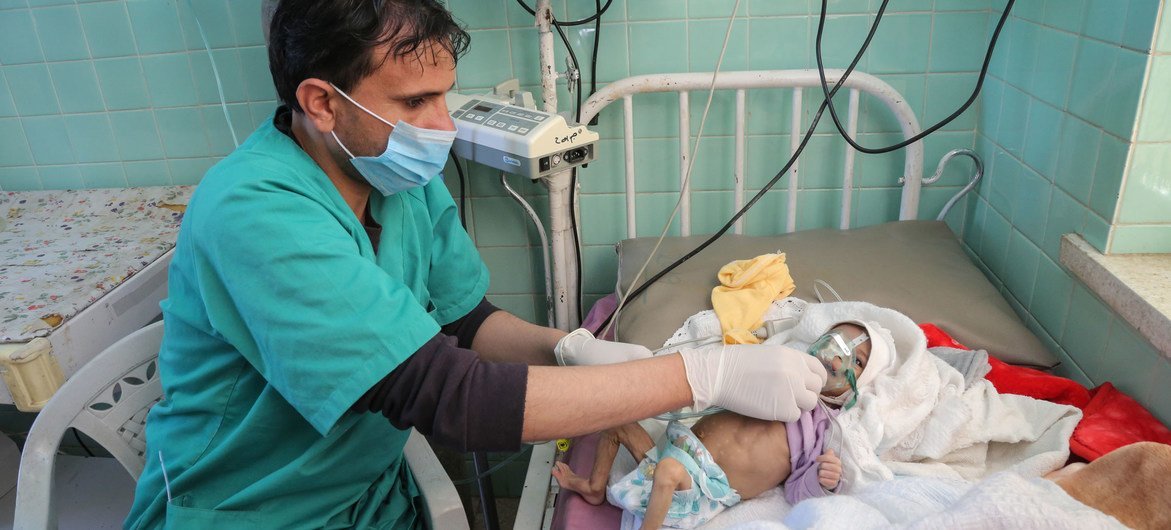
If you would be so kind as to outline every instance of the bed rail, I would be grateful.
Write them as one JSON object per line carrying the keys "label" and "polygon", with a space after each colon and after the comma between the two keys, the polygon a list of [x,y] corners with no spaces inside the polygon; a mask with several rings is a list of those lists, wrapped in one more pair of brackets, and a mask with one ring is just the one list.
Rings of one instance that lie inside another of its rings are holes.
{"label": "bed rail", "polygon": [[[633,97],[638,94],[672,92],[679,93],[680,182],[682,187],[691,161],[690,92],[705,94],[712,86],[712,73],[677,73],[633,76],[611,83],[592,96],[582,105],[581,122],[586,123],[612,103],[622,99],[624,117],[625,175],[627,219],[627,237],[636,237],[634,121]],[[821,99],[820,81],[817,70],[794,70],[720,72],[714,82],[715,90],[735,90],[735,164],[733,169],[735,206],[737,210],[744,205],[746,133],[746,92],[751,89],[791,88],[790,153],[796,150],[807,126],[802,119],[804,89],[818,87],[812,97]],[[856,138],[861,93],[871,95],[884,104],[896,118],[904,139],[920,133],[920,127],[912,109],[893,87],[873,75],[854,71],[843,86],[848,90],[847,132]],[[904,171],[898,182],[903,185],[899,220],[917,219],[923,169],[924,149],[921,141],[906,147]],[[845,146],[840,228],[847,229],[850,225],[856,150]],[[799,160],[790,169],[787,183],[789,192],[786,232],[796,231],[797,191],[800,181]],[[680,209],[681,235],[691,234],[691,189],[683,188],[683,201]],[[826,70],[826,77],[831,85],[836,84],[845,70]],[[743,220],[735,226],[735,233],[743,233]]]}

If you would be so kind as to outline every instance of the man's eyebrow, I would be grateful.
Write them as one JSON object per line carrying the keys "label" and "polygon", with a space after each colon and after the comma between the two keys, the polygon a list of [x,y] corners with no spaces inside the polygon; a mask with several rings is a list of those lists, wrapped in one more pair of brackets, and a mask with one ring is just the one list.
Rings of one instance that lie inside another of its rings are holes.
{"label": "man's eyebrow", "polygon": [[415,93],[403,94],[398,94],[392,95],[392,99],[407,100],[419,98],[434,97],[442,95],[454,88],[455,84],[454,81],[451,86],[447,90],[441,91],[427,91]]}

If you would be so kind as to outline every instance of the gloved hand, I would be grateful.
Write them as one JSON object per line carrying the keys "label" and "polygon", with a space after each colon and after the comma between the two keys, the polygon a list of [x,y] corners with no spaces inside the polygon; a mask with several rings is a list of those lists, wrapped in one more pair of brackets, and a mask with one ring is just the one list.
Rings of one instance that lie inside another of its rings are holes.
{"label": "gloved hand", "polygon": [[562,366],[597,365],[619,363],[627,361],[650,358],[653,353],[648,349],[640,345],[602,340],[594,337],[591,332],[580,327],[559,340],[554,349],[554,353],[558,364]]}
{"label": "gloved hand", "polygon": [[687,378],[692,390],[695,410],[716,406],[744,415],[772,421],[796,421],[803,410],[809,410],[816,406],[819,394],[828,375],[818,359],[805,352],[780,345],[739,344],[735,345],[716,344],[693,349],[680,350],[685,365]]}

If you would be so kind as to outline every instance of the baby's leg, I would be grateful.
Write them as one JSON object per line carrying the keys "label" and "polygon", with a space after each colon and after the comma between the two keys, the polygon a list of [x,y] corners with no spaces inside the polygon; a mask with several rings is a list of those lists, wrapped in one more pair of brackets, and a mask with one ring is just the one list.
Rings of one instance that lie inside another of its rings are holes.
{"label": "baby's leg", "polygon": [[642,526],[642,530],[657,530],[662,527],[675,491],[686,490],[692,488],[692,480],[686,469],[679,461],[669,457],[661,460],[655,467],[652,489]]}
{"label": "baby's leg", "polygon": [[555,463],[552,473],[561,487],[579,493],[590,503],[596,505],[601,504],[605,499],[605,490],[609,477],[610,470],[615,460],[619,445],[625,446],[637,460],[641,461],[654,446],[653,441],[642,427],[635,422],[605,431],[601,434],[593,467],[589,479],[576,475],[566,463],[562,462]]}

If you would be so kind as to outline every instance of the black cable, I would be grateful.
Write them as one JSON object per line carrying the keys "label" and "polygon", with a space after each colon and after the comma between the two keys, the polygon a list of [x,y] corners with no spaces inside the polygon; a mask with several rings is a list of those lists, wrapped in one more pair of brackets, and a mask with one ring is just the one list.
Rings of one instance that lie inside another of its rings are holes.
{"label": "black cable", "polygon": [[468,478],[452,481],[454,486],[461,486],[471,484],[489,476],[502,468],[507,464],[513,461],[517,458],[530,452],[532,446],[530,445],[525,448],[507,457],[503,460],[485,471]]}
{"label": "black cable", "polygon": [[576,81],[575,79],[577,101],[575,113],[575,119],[580,124],[581,110],[581,95],[582,87],[580,70],[580,66],[575,53],[566,35],[559,25],[553,25],[564,44],[570,57],[573,68],[576,72]]}
{"label": "black cable", "polygon": [[[1003,28],[1014,4],[1015,0],[1008,1],[990,41],[976,85],[966,102],[945,119],[926,129],[913,137],[892,145],[880,148],[868,148],[858,144],[845,130],[832,104],[829,107],[831,117],[839,133],[854,149],[867,154],[881,154],[891,152],[905,147],[926,137],[951,122],[964,112],[974,103],[980,92],[985,79],[996,44]],[[822,0],[820,17],[815,42],[815,53],[822,91],[826,98],[831,98],[823,64],[822,49],[823,32],[826,18],[828,0]],[[877,16],[882,17],[882,8]]]}
{"label": "black cable", "polygon": [[[645,282],[641,284],[624,297],[624,300],[630,300],[640,295],[650,286],[682,264],[701,252],[721,237],[787,173],[809,142],[827,106],[829,106],[833,96],[845,83],[868,48],[881,21],[881,16],[890,0],[883,0],[882,4],[865,40],[852,62],[821,104],[810,125],[794,153],[778,173],[741,208],[722,228],[694,249],[672,263]],[[605,330],[617,313],[611,313],[599,327]]]}
{"label": "black cable", "polygon": [[[600,8],[596,14],[586,18],[575,21],[563,22],[554,20],[553,23],[556,26],[573,26],[586,24],[600,18],[610,6],[613,0],[607,0],[606,4]],[[517,0],[518,4],[530,14],[535,16],[536,14],[535,10],[531,8],[521,0]]]}
{"label": "black cable", "polygon": [[576,293],[577,307],[579,318],[584,318],[585,314],[583,300],[584,289],[582,283],[582,250],[577,219],[578,211],[576,198],[578,182],[578,169],[574,168],[571,172],[571,180],[569,194],[569,206],[574,246],[576,265]]}
{"label": "black cable", "polygon": [[79,431],[75,428],[70,428],[74,434],[77,441],[81,447],[85,450],[86,454],[90,457],[94,457],[95,455],[84,441],[80,435]]}
{"label": "black cable", "polygon": [[461,224],[466,232],[467,228],[466,211],[466,178],[460,161],[452,149],[449,154],[457,170],[459,181],[460,197],[459,212]]}
{"label": "black cable", "polygon": [[[578,169],[574,168],[571,174],[571,184],[569,193],[571,228],[574,240],[574,245],[576,264],[576,292],[577,308],[579,317],[584,317],[585,313],[584,304],[584,288],[582,282],[583,266],[581,242],[577,219],[578,215],[577,200],[578,178]],[[591,96],[595,94],[597,89],[597,67],[600,38],[601,15],[604,11],[600,0],[595,0],[597,18],[595,20],[595,30],[591,61]],[[595,115],[590,121],[590,125],[596,125],[599,117]],[[580,102],[577,117],[580,123]]]}
{"label": "black cable", "polygon": [[[590,93],[591,97],[597,92],[597,69],[600,41],[601,15],[603,11],[601,4],[601,0],[595,0],[596,12],[598,16],[595,20],[595,27],[594,40],[592,49],[591,68],[591,89]],[[593,126],[598,124],[598,115],[596,115],[590,120],[589,125]]]}

